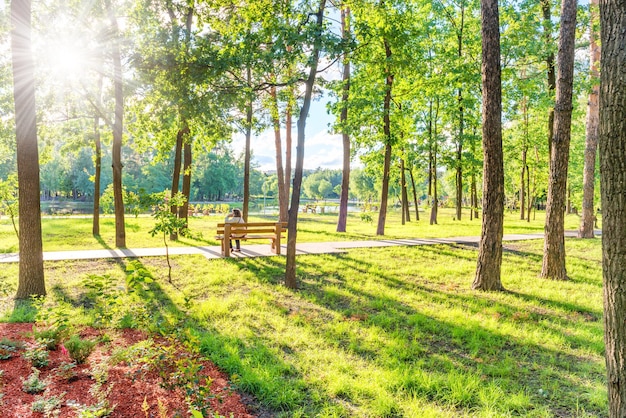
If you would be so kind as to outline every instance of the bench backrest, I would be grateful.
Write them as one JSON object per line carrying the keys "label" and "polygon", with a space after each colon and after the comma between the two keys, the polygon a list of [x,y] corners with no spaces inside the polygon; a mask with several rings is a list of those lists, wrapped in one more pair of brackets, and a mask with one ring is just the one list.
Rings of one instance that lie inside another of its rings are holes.
{"label": "bench backrest", "polygon": [[217,223],[217,234],[224,234],[225,225],[230,225],[231,234],[250,233],[275,233],[279,231],[281,233],[286,232],[287,222],[249,222],[245,223]]}

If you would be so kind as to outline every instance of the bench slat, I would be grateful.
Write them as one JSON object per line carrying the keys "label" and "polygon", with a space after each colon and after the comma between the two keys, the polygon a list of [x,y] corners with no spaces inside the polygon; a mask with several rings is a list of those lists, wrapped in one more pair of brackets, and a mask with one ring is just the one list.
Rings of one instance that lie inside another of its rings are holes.
{"label": "bench slat", "polygon": [[[280,256],[280,247],[281,239],[285,237],[281,234],[286,232],[287,222],[249,222],[247,223],[217,223],[217,234],[216,239],[220,240],[222,244],[222,254],[226,256],[230,256],[230,247],[226,241],[239,240],[266,239],[271,239],[272,251]],[[234,235],[246,235],[238,238]],[[252,234],[264,234],[262,235],[250,235]],[[228,228],[228,234],[225,233]]]}

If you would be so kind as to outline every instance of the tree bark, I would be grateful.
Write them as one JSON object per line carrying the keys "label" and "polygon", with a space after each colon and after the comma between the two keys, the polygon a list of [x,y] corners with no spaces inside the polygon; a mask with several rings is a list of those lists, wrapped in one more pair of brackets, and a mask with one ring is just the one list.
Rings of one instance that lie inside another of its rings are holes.
{"label": "tree bark", "polygon": [[287,213],[288,208],[284,185],[285,181],[282,159],[282,142],[280,128],[279,109],[278,105],[277,90],[275,86],[272,86],[270,90],[271,102],[272,124],[273,124],[275,144],[276,165],[278,184],[279,217],[281,222],[286,222],[288,214]]}
{"label": "tree bark", "polygon": [[498,0],[481,0],[482,61],[483,111],[482,110],[484,163],[483,188],[483,217],[476,273],[472,288],[487,291],[500,291],[504,290],[501,280],[502,244],[504,205],[504,178],[502,140],[502,123],[500,47]]}
{"label": "tree bark", "polygon": [[[243,218],[247,223],[249,210],[250,192],[250,171],[251,149],[252,124],[253,116],[253,97],[249,92],[250,96],[246,107],[245,144],[244,159],[243,201],[242,214]],[[246,78],[248,87],[251,87],[252,79],[251,69],[249,64],[246,69]]]}
{"label": "tree bark", "polygon": [[94,134],[95,156],[94,166],[95,164],[94,185],[93,210],[92,233],[95,237],[100,235],[99,221],[100,203],[101,169],[102,152],[101,149],[100,120],[98,115],[94,116]]}
{"label": "tree bark", "polygon": [[92,228],[92,233],[95,237],[100,235],[99,220],[100,204],[101,182],[101,174],[102,152],[101,141],[100,122],[99,109],[101,106],[101,99],[103,80],[101,76],[98,78],[97,101],[97,107],[94,118],[94,145],[95,149],[94,164],[95,168],[94,181],[93,211]]}
{"label": "tree bark", "polygon": [[603,268],[605,347],[607,373],[609,408],[609,418],[620,418],[626,416],[626,291],[626,215],[626,122],[626,49],[624,41],[626,30],[626,5],[622,2],[603,0],[600,2],[601,42],[601,63],[599,141],[601,184],[601,198],[603,222],[602,245],[603,250],[602,263]]}
{"label": "tree bark", "polygon": [[[527,98],[523,97],[522,101],[523,123],[522,155],[521,158],[520,188],[520,219],[525,220],[525,211],[527,194],[529,193],[529,189],[526,188],[526,179],[525,177],[528,170],[527,160],[529,137],[529,119]],[[521,76],[525,76],[525,72],[523,72]]]}
{"label": "tree bark", "polygon": [[578,234],[579,238],[594,238],[594,229],[595,213],[594,209],[595,179],[596,152],[598,145],[599,123],[599,86],[597,83],[599,76],[600,47],[597,41],[597,34],[594,26],[598,19],[598,0],[591,0],[590,5],[590,76],[592,85],[588,101],[586,128],[586,136],[584,156],[583,187],[583,196],[582,205],[581,222]]}
{"label": "tree bark", "polygon": [[419,208],[416,189],[415,184],[413,172],[413,166],[411,165],[408,170],[409,172],[411,183],[413,195],[415,210],[416,221],[420,221],[419,214]]}
{"label": "tree bark", "polygon": [[[546,59],[548,86],[550,97],[552,97],[556,88],[556,75],[554,59],[555,60],[554,54],[551,49],[553,43],[552,34],[552,27],[553,27],[551,15],[551,0],[541,0],[541,4],[543,19],[544,40],[548,51],[545,58]],[[550,108],[548,118],[548,150],[550,150],[552,146],[554,127],[554,108]]]}
{"label": "tree bark", "polygon": [[[336,232],[346,232],[348,209],[349,188],[350,166],[350,138],[348,134],[346,125],[348,120],[348,105],[350,85],[350,63],[346,55],[344,57],[342,79],[343,83],[342,96],[341,102],[342,106],[340,117],[340,121],[342,132],[343,156],[341,190],[337,228]],[[350,8],[344,5],[341,11],[342,36],[346,41],[349,36],[350,30]]]}
{"label": "tree bark", "polygon": [[[464,111],[462,90],[460,87],[458,90],[457,98],[459,109],[459,136],[457,140],[456,160],[456,219],[461,221],[462,211],[463,176],[462,160],[464,136]],[[461,7],[461,23],[460,23],[457,35],[458,41],[458,55],[460,61],[463,54],[463,48],[464,12],[464,5],[462,2]]]}
{"label": "tree bark", "polygon": [[430,119],[429,122],[428,131],[430,146],[430,160],[429,164],[430,170],[429,174],[431,181],[428,188],[432,187],[432,204],[430,216],[430,225],[437,224],[438,206],[437,175],[437,130],[437,122],[439,106],[439,100],[437,97],[436,102],[437,104],[436,109],[433,109],[433,104],[431,99],[429,106]]}
{"label": "tree bark", "polygon": [[116,240],[116,247],[126,247],[126,243],[123,194],[122,181],[122,173],[123,165],[121,161],[121,151],[123,132],[123,113],[124,109],[123,96],[123,83],[122,76],[121,55],[119,45],[119,31],[116,16],[110,1],[106,1],[106,5],[110,20],[112,35],[112,53],[114,74],[115,114],[113,128],[112,162],[113,174],[114,201]]}
{"label": "tree bark", "polygon": [[401,160],[401,187],[402,205],[403,217],[402,215],[403,222],[403,226],[405,221],[410,223],[410,211],[409,206],[407,185],[406,178],[406,174],[405,161],[403,157]]}
{"label": "tree bark", "polygon": [[15,298],[19,300],[25,300],[32,296],[44,296],[46,293],[44,276],[40,204],[40,189],[36,115],[34,66],[31,49],[31,0],[12,0],[11,5],[11,19],[12,23],[11,40],[13,75],[14,88],[15,124],[17,154],[19,218],[19,270],[18,287]]}
{"label": "tree bark", "polygon": [[[183,146],[183,176],[182,193],[185,197],[185,201],[182,206],[180,206],[178,215],[179,219],[185,219],[185,227],[189,226],[188,225],[188,214],[190,195],[192,167],[192,149],[189,136],[188,135],[186,140]],[[186,124],[187,130],[188,128]]]}
{"label": "tree bark", "polygon": [[527,151],[524,147],[522,150],[521,162],[522,167],[520,175],[520,219],[523,220],[525,219],[526,191],[525,184],[526,165],[527,155]]}
{"label": "tree bark", "polygon": [[[388,66],[385,67],[385,86],[386,92],[383,105],[383,132],[385,140],[385,147],[384,162],[382,182],[381,199],[376,235],[384,235],[388,201],[388,196],[392,146],[390,113],[391,109],[391,104],[394,75]],[[384,39],[384,45],[387,62],[391,59],[392,53],[388,40]]]}
{"label": "tree bark", "polygon": [[[179,191],[180,177],[182,161],[182,157],[184,138],[187,133],[185,128],[178,130],[177,134],[175,147],[174,154],[174,164],[172,178],[171,196],[172,200]],[[174,241],[178,239],[178,233],[173,231],[170,235],[170,240]],[[172,204],[170,210],[173,215],[177,215],[177,207]]]}
{"label": "tree bark", "polygon": [[576,21],[576,0],[563,0],[561,10],[561,24],[558,55],[558,70],[555,111],[554,136],[551,150],[549,184],[546,211],[544,253],[542,266],[541,277],[557,280],[566,280],[564,233],[564,220],[567,176],[571,127],[575,37]]}
{"label": "tree bark", "polygon": [[296,251],[297,229],[297,220],[303,172],[304,149],[305,139],[306,118],[308,117],[318,64],[321,46],[321,38],[326,0],[320,0],[319,8],[316,14],[316,25],[318,29],[318,33],[314,41],[311,59],[311,64],[308,76],[305,85],[305,93],[297,124],[298,135],[296,155],[296,162],[293,185],[293,191],[291,199],[291,206],[289,210],[288,225],[288,233],[286,263],[285,282],[286,287],[293,289],[297,288],[296,264],[295,259]]}

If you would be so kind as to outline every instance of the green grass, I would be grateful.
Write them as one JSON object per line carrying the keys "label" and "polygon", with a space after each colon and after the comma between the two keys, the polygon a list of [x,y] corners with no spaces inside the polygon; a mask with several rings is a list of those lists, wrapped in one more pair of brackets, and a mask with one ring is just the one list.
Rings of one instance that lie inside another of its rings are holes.
{"label": "green grass", "polygon": [[[342,254],[298,256],[299,291],[284,288],[284,257],[207,260],[201,256],[174,256],[173,286],[168,283],[165,259],[46,262],[48,304],[61,304],[74,312],[72,319],[81,324],[104,323],[109,326],[135,326],[188,339],[193,334],[202,352],[230,375],[235,388],[253,394],[264,407],[284,417],[607,417],[602,316],[601,240],[566,239],[568,282],[556,282],[538,278],[542,255],[542,240],[506,243],[501,280],[508,291],[500,293],[473,292],[470,288],[476,266],[476,248],[460,246],[395,247],[352,250]],[[335,215],[309,215],[303,218],[298,238],[313,241],[374,238],[375,226],[351,217],[348,237],[334,232]],[[438,226],[429,226],[426,221],[400,226],[395,212],[390,218],[387,237],[472,236],[481,221],[454,221],[443,213]],[[4,320],[32,320],[34,314],[25,308],[13,309],[10,298],[16,286],[17,266],[10,263],[0,274],[0,292],[5,289],[1,310]],[[525,223],[508,214],[504,233],[543,232],[543,221]],[[113,278],[104,295],[93,295],[84,284],[87,277],[94,274]],[[141,273],[134,292],[125,292],[128,267]],[[579,218],[568,216],[566,228],[575,230]],[[208,232],[215,226],[216,217],[202,227]],[[140,280],[149,275],[154,282]]]}
{"label": "green grass", "polygon": [[[400,211],[396,209],[390,209],[387,219],[384,236],[376,236],[377,217],[372,214],[373,222],[365,222],[360,219],[360,213],[350,213],[348,220],[346,233],[336,233],[337,213],[317,214],[298,214],[298,242],[310,242],[410,238],[441,238],[446,237],[480,235],[481,227],[481,219],[469,220],[469,213],[466,211],[461,221],[454,220],[454,211],[450,209],[439,209],[438,225],[429,225],[429,213],[420,212],[420,221],[414,221],[414,212],[411,214],[413,221],[402,225]],[[115,223],[113,216],[101,217],[101,233],[99,237],[92,236],[92,218],[73,216],[63,217],[43,217],[42,222],[44,251],[56,251],[78,249],[115,248]],[[146,216],[136,217],[126,215],[125,222],[127,248],[164,247],[162,236],[151,237],[148,232],[154,225],[154,219]],[[224,217],[217,215],[190,218],[190,229],[193,236],[181,238],[178,242],[168,242],[173,246],[200,245],[219,245],[218,241],[214,239],[217,223],[222,222]],[[543,233],[544,228],[545,212],[537,212],[531,222],[521,221],[517,213],[506,212],[505,217],[504,234],[523,233]],[[0,221],[0,253],[18,252],[18,242],[9,218],[3,217]],[[577,215],[567,215],[565,229],[574,230],[578,228],[581,218]],[[264,221],[277,219],[275,215],[251,216],[249,221]]]}

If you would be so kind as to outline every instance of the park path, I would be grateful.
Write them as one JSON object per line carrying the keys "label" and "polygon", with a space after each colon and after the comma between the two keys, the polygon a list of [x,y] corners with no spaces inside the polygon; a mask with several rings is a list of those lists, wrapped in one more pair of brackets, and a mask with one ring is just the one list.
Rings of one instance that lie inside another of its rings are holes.
{"label": "park path", "polygon": [[[306,243],[296,243],[296,255],[332,253],[343,252],[348,249],[399,246],[411,246],[445,244],[461,244],[478,245],[479,236],[467,236],[465,237],[434,238],[396,239],[369,240],[363,241],[322,242]],[[75,260],[115,258],[129,258],[159,256],[165,256],[166,252],[164,247],[157,248],[115,249],[79,250],[44,252],[44,261]],[[189,246],[187,247],[169,247],[169,255],[201,254],[209,259],[222,258],[220,246]],[[253,245],[243,245],[241,252],[230,254],[234,258],[276,256],[271,251],[269,244],[257,244]],[[544,239],[544,233],[537,233],[533,234],[508,234],[503,236],[503,241],[516,241],[538,239]],[[19,261],[19,253],[0,254],[0,263],[14,263]],[[576,237],[576,231],[565,231],[566,237]],[[282,255],[286,254],[286,245],[282,245]],[[596,231],[597,236],[602,232]]]}

